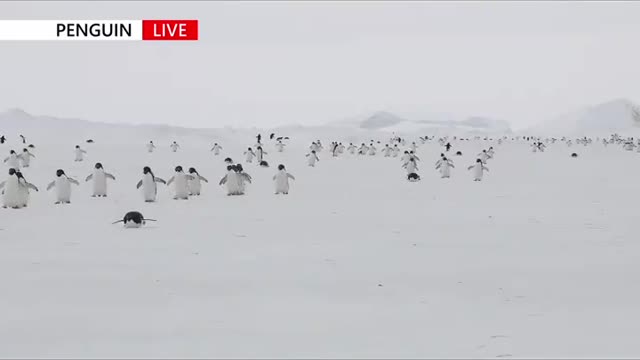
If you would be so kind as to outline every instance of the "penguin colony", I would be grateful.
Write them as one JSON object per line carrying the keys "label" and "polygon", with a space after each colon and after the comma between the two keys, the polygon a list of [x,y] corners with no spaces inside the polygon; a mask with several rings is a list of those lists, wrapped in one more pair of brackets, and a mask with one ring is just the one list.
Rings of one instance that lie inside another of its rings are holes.
{"label": "penguin colony", "polygon": [[[436,142],[443,148],[433,167],[443,180],[450,178],[456,168],[452,158],[463,155],[461,151],[454,150],[454,144],[461,141],[483,141],[498,146],[507,140],[528,142],[533,153],[543,153],[548,146],[557,142],[569,147],[576,145],[589,146],[594,140],[586,137],[577,139],[561,138],[545,138],[518,136],[493,138],[477,136],[471,138],[423,136],[409,143],[406,139],[394,135],[385,144],[372,140],[363,142],[358,145],[351,143],[347,146],[341,142],[333,141],[326,150],[320,140],[312,141],[305,156],[307,166],[314,167],[320,162],[323,151],[330,157],[348,156],[365,157],[381,156],[387,158],[400,158],[400,168],[406,171],[405,180],[409,182],[421,182],[419,162],[423,161],[416,155],[419,146],[428,142]],[[135,186],[140,192],[144,202],[156,202],[159,184],[172,187],[173,200],[187,200],[191,197],[200,196],[204,184],[208,184],[209,180],[201,175],[194,167],[190,167],[186,173],[182,166],[175,166],[173,175],[166,180],[155,175],[150,166],[143,166],[140,179]],[[28,206],[31,191],[38,192],[38,188],[27,180],[20,169],[29,168],[36,157],[33,152],[36,147],[31,144],[18,153],[14,150],[10,150],[8,155],[3,161],[8,168],[6,179],[0,183],[3,208],[18,209]],[[235,163],[232,157],[226,157],[224,161],[226,165],[226,173],[217,183],[224,188],[228,196],[244,195],[247,185],[252,183],[252,178],[240,163]],[[79,181],[67,175],[63,169],[58,169],[52,180],[46,187],[47,191],[55,190],[55,204],[70,204],[73,188],[80,185]],[[117,180],[115,176],[105,170],[102,163],[96,162],[92,172],[83,180],[92,184],[91,197],[106,198],[108,194],[108,182]],[[477,154],[475,161],[465,168],[474,182],[482,181],[489,169],[487,165],[495,156],[494,146],[489,146]],[[268,168],[266,145],[262,143],[262,137],[258,134],[256,143],[243,152],[245,163],[264,168]],[[290,182],[296,178],[286,170],[285,165],[279,164],[273,177],[274,193],[286,195],[290,189]],[[595,139],[604,146],[617,145],[626,151],[640,152],[640,139],[624,138],[614,134],[609,138]],[[290,137],[276,137],[272,133],[267,144],[278,152],[283,152]],[[128,213],[121,222],[140,225],[145,222],[141,214]],[[89,153],[77,144],[74,150],[74,162],[83,162]],[[209,151],[215,156],[220,156],[225,149],[215,142]],[[146,146],[146,151],[152,154],[157,147],[151,140]],[[172,152],[177,152],[181,146],[174,141],[168,146]],[[575,158],[579,155],[573,151],[570,156]],[[22,144],[26,143],[26,139],[21,135]]]}

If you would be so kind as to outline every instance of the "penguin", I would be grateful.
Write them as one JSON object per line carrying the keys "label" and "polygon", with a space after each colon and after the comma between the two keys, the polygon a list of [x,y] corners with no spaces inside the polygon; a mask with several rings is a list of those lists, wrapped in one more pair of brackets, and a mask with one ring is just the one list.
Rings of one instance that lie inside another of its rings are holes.
{"label": "penguin", "polygon": [[275,146],[278,152],[283,152],[283,151],[285,144],[283,144],[281,140],[278,140],[278,141]]}
{"label": "penguin", "polygon": [[483,162],[481,159],[477,159],[475,164],[471,166],[468,167],[468,170],[473,170],[474,181],[481,181],[483,176],[484,171],[489,171],[489,169],[485,167]]}
{"label": "penguin", "polygon": [[269,165],[267,161],[263,160],[261,162],[260,160],[259,166],[264,167],[269,167]]}
{"label": "penguin", "polygon": [[489,155],[488,155],[486,150],[482,150],[482,152],[478,154],[479,159],[480,159],[485,165],[488,159],[489,159]]}
{"label": "penguin", "polygon": [[3,189],[2,196],[3,194],[3,208],[10,208],[17,209],[21,207],[21,203],[20,184],[19,179],[16,174],[17,170],[11,167],[8,171],[8,175],[7,179],[0,184],[0,189]]}
{"label": "penguin", "polygon": [[437,166],[436,167],[436,171],[437,170],[439,169],[441,174],[441,178],[450,178],[450,168],[455,168],[455,167],[452,162],[445,157],[444,156]]}
{"label": "penguin", "polygon": [[349,143],[351,144],[347,147],[347,151],[351,154],[355,154],[355,152],[357,148],[353,143]]}
{"label": "penguin", "polygon": [[75,148],[75,162],[79,162],[83,161],[84,158],[84,154],[88,153],[85,150],[81,149],[79,145],[76,145]]}
{"label": "penguin", "polygon": [[87,143],[93,144],[94,142],[94,140],[93,139],[90,139],[86,140],[86,144]]}
{"label": "penguin", "polygon": [[22,163],[22,167],[24,168],[28,168],[30,165],[30,161],[32,157],[35,158],[35,156],[26,148],[24,148],[22,154],[19,155],[19,157]]}
{"label": "penguin", "polygon": [[411,182],[416,182],[421,180],[420,176],[416,173],[409,173],[407,176],[407,180]]}
{"label": "penguin", "polygon": [[257,162],[260,164],[264,159],[264,155],[265,155],[268,153],[264,151],[261,146],[257,146],[255,154],[256,154]]}
{"label": "penguin", "polygon": [[136,188],[139,189],[142,185],[143,189],[143,197],[146,202],[155,202],[157,195],[157,187],[156,183],[162,183],[166,185],[166,181],[159,177],[155,177],[150,167],[146,166],[143,169],[143,178],[137,183]]}
{"label": "penguin", "polygon": [[78,181],[72,178],[69,178],[61,168],[56,171],[56,179],[47,185],[47,192],[54,187],[56,188],[56,200],[55,204],[71,204],[71,185],[79,185]]}
{"label": "penguin", "polygon": [[228,164],[232,164],[235,162],[231,159],[233,158],[228,157],[226,158],[225,158],[224,162]]}
{"label": "penguin", "polygon": [[289,191],[289,179],[295,180],[295,177],[286,171],[285,166],[281,163],[278,167],[278,171],[273,177],[275,184],[275,194],[283,194],[287,195]]}
{"label": "penguin", "polygon": [[189,169],[189,174],[193,177],[192,179],[188,181],[189,195],[195,196],[199,196],[201,193],[201,188],[202,186],[201,181],[208,183],[208,180],[204,177],[200,176],[196,169],[192,167],[190,168]]}
{"label": "penguin", "polygon": [[452,146],[448,141],[445,146],[446,152],[449,152],[452,147]]}
{"label": "penguin", "polygon": [[238,183],[238,188],[239,192],[238,195],[243,195],[245,190],[245,182],[251,183],[252,178],[251,177],[248,173],[244,172],[244,170],[241,164],[236,164],[235,171],[236,171],[238,175],[236,179],[237,179]]}
{"label": "penguin", "polygon": [[20,208],[27,207],[29,200],[29,189],[34,190],[37,192],[39,191],[37,187],[26,180],[23,175],[20,171],[16,171],[15,175],[17,176],[19,183],[18,203]]}
{"label": "penguin", "polygon": [[395,159],[398,156],[400,152],[400,147],[399,149],[398,144],[394,144],[394,146],[392,150],[392,155]]}
{"label": "penguin", "polygon": [[10,150],[10,154],[9,157],[5,158],[4,161],[9,167],[15,169],[16,171],[20,169],[20,158],[16,153],[14,150]]}
{"label": "penguin", "polygon": [[573,158],[577,158],[578,156],[578,154],[574,152],[574,153],[571,154],[572,159]]}
{"label": "penguin", "polygon": [[373,156],[377,154],[376,153],[377,150],[373,143],[371,143],[369,147],[368,154],[369,156]]}
{"label": "penguin", "polygon": [[401,166],[406,169],[408,174],[413,173],[415,173],[418,168],[416,162],[413,158],[410,158],[408,162],[405,164]]}
{"label": "penguin", "polygon": [[245,161],[248,163],[252,163],[253,159],[256,155],[253,151],[251,147],[249,147],[247,151],[244,152],[244,155],[246,155]]}
{"label": "penguin", "polygon": [[414,160],[416,161],[420,161],[420,158],[413,152],[415,151],[409,151],[409,157]]}
{"label": "penguin", "polygon": [[393,149],[388,145],[390,144],[386,144],[383,150],[382,151],[384,155],[384,157],[390,157],[393,152]]}
{"label": "penguin", "polygon": [[176,141],[172,141],[174,142],[170,145],[171,150],[175,153],[180,147],[177,143]]}
{"label": "penguin", "polygon": [[214,143],[213,147],[212,147],[211,151],[213,151],[215,156],[220,155],[220,150],[224,149],[217,143]]}
{"label": "penguin", "polygon": [[93,192],[92,197],[107,197],[107,179],[116,180],[116,179],[111,173],[106,173],[104,169],[102,164],[98,162],[94,167],[94,172],[86,177],[85,182],[87,182],[93,178]]}
{"label": "penguin", "polygon": [[315,167],[315,163],[320,160],[319,159],[317,155],[315,150],[312,150],[311,153],[310,153],[305,156],[309,159],[308,160],[307,162],[308,166]]}
{"label": "penguin", "polygon": [[239,176],[235,170],[235,165],[227,165],[227,174],[220,180],[219,185],[226,185],[227,195],[230,196],[235,195],[239,195],[238,178]]}
{"label": "penguin", "polygon": [[175,166],[175,174],[167,181],[166,185],[169,186],[175,182],[174,187],[174,201],[179,199],[183,200],[187,200],[189,196],[189,192],[188,181],[194,180],[194,176],[184,173],[182,166]]}
{"label": "penguin", "polygon": [[273,140],[275,136],[275,133],[271,133],[270,136],[270,140]]}
{"label": "penguin", "polygon": [[456,154],[456,156],[462,156],[463,155],[461,151],[457,151]]}
{"label": "penguin", "polygon": [[123,219],[114,222],[111,224],[115,224],[123,222],[125,228],[139,228],[147,223],[145,221],[158,221],[153,219],[146,219],[140,212],[136,211],[129,211],[124,215]]}
{"label": "penguin", "polygon": [[368,147],[363,143],[362,143],[360,148],[358,149],[358,153],[359,155],[363,155],[367,154],[368,150]]}
{"label": "penguin", "polygon": [[152,153],[156,147],[153,142],[154,141],[151,141],[146,145],[148,153]]}

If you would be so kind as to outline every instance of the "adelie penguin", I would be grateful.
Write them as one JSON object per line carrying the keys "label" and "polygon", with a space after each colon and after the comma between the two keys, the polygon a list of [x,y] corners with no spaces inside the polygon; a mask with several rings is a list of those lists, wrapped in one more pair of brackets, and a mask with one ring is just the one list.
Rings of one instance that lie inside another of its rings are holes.
{"label": "adelie penguin", "polygon": [[4,161],[8,166],[10,168],[14,168],[12,169],[19,170],[20,168],[20,158],[18,154],[13,150],[10,150],[10,152],[9,157],[5,158]]}
{"label": "adelie penguin", "polygon": [[24,148],[22,154],[19,155],[20,159],[22,163],[22,167],[24,168],[28,168],[30,165],[31,158],[35,158],[35,156],[26,148]]}
{"label": "adelie penguin", "polygon": [[468,167],[468,171],[473,169],[473,173],[474,181],[480,181],[482,180],[484,171],[488,171],[490,170],[486,167],[485,167],[483,162],[481,159],[477,159],[475,164],[473,165]]}
{"label": "adelie penguin", "polygon": [[180,147],[177,143],[176,141],[172,141],[174,142],[170,145],[171,150],[175,153]]}
{"label": "adelie penguin", "polygon": [[255,153],[258,163],[261,164],[264,159],[264,155],[265,155],[268,153],[264,151],[261,146],[258,146]]}
{"label": "adelie penguin", "polygon": [[578,154],[576,153],[572,153],[571,156],[573,158],[577,158],[578,156]]}
{"label": "adelie penguin", "polygon": [[308,166],[315,167],[316,162],[320,160],[319,159],[317,155],[315,150],[312,150],[311,153],[310,153],[305,156],[309,159],[307,161]]}
{"label": "adelie penguin", "polygon": [[202,186],[201,181],[208,183],[208,180],[204,177],[200,176],[200,175],[195,168],[191,167],[189,170],[189,174],[193,177],[188,181],[189,195],[193,195],[198,196],[201,194],[201,190]]}
{"label": "adelie penguin", "polygon": [[294,176],[287,172],[284,165],[280,164],[278,167],[278,171],[273,177],[275,184],[275,194],[288,194],[289,190],[289,179],[296,180]]}
{"label": "adelie penguin", "polygon": [[245,157],[246,155],[245,161],[248,163],[252,163],[253,159],[256,155],[253,151],[252,148],[249,147],[244,153]]}
{"label": "adelie penguin", "polygon": [[116,179],[112,174],[105,172],[102,164],[98,162],[95,164],[93,173],[86,177],[85,182],[87,182],[93,178],[93,190],[92,197],[107,197],[107,179],[116,180]]}
{"label": "adelie penguin", "polygon": [[416,182],[421,180],[420,176],[416,173],[415,172],[407,174],[407,180],[411,182]]}
{"label": "adelie penguin", "polygon": [[111,224],[116,224],[122,222],[125,228],[139,228],[147,223],[145,221],[158,221],[153,219],[146,219],[140,212],[136,211],[130,211],[125,214],[122,220],[115,221]]}
{"label": "adelie penguin", "polygon": [[226,158],[225,158],[224,162],[228,164],[232,164],[235,162],[231,159],[233,158],[228,157]]}
{"label": "adelie penguin", "polygon": [[56,189],[56,200],[55,204],[67,204],[71,203],[71,185],[79,185],[78,181],[72,178],[69,178],[61,168],[56,171],[56,179],[47,185],[47,191],[55,187]]}
{"label": "adelie penguin", "polygon": [[154,141],[150,141],[146,146],[147,150],[148,153],[152,153],[155,149],[156,147],[153,142]]}
{"label": "adelie penguin", "polygon": [[441,174],[441,178],[450,178],[450,168],[455,168],[455,167],[452,162],[445,157],[443,157],[436,166],[436,170],[438,170],[439,169]]}
{"label": "adelie penguin", "polygon": [[75,160],[76,162],[80,162],[84,160],[84,154],[88,153],[85,150],[81,149],[79,145],[76,145],[75,148]]}
{"label": "adelie penguin", "polygon": [[142,187],[143,197],[145,202],[155,202],[157,197],[157,183],[162,183],[166,185],[166,181],[159,177],[155,177],[150,167],[146,166],[143,169],[143,178],[137,183],[136,188],[139,189]]}
{"label": "adelie penguin", "polygon": [[8,172],[9,175],[7,179],[0,184],[0,189],[3,189],[2,193],[3,197],[3,208],[10,208],[17,209],[28,206],[29,188],[38,191],[37,187],[27,182],[19,171],[11,168]]}
{"label": "adelie penguin", "polygon": [[175,174],[167,181],[166,185],[169,186],[174,182],[174,200],[187,200],[189,196],[189,190],[188,181],[194,180],[194,176],[184,173],[182,166],[175,166]]}
{"label": "adelie penguin", "polygon": [[267,161],[263,160],[261,162],[260,160],[259,166],[262,167],[269,167],[269,165]]}
{"label": "adelie penguin", "polygon": [[216,156],[220,154],[220,150],[224,149],[217,143],[214,143],[213,148],[212,146],[211,152],[212,150],[215,156],[216,154]]}

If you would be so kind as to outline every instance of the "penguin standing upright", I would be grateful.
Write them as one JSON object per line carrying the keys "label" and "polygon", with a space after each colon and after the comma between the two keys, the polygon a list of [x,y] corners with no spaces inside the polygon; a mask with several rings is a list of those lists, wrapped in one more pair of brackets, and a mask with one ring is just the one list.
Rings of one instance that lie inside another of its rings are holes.
{"label": "penguin standing upright", "polygon": [[79,145],[76,145],[75,148],[75,160],[73,161],[79,162],[83,161],[84,157],[84,154],[88,153],[85,150],[81,149]]}
{"label": "penguin standing upright", "polygon": [[171,151],[175,153],[180,147],[177,143],[176,141],[173,141],[171,145],[170,144]]}
{"label": "penguin standing upright", "polygon": [[93,192],[92,197],[107,197],[107,179],[116,180],[116,179],[111,173],[106,173],[104,169],[102,164],[98,162],[95,164],[93,173],[86,177],[85,182],[87,182],[93,178]]}
{"label": "penguin standing upright", "polygon": [[244,183],[251,183],[252,178],[249,174],[245,172],[241,164],[236,164],[235,170],[238,176],[237,175],[236,179],[238,183],[238,195],[243,195],[245,190],[246,184]]}
{"label": "penguin standing upright", "polygon": [[295,180],[295,177],[286,171],[284,165],[280,164],[278,167],[278,172],[272,177],[275,182],[275,194],[288,194],[289,190],[289,179]]}
{"label": "penguin standing upright", "polygon": [[261,146],[258,146],[256,150],[256,154],[257,162],[260,163],[264,160],[264,155],[268,154],[265,152],[264,151]]}
{"label": "penguin standing upright", "polygon": [[14,150],[10,150],[10,154],[9,157],[5,158],[4,161],[9,166],[7,167],[15,169],[16,171],[20,169],[20,158],[16,153]]}
{"label": "penguin standing upright", "polygon": [[146,146],[147,147],[147,151],[150,153],[152,153],[156,147],[153,142],[154,141],[150,141]]}
{"label": "penguin standing upright", "polygon": [[24,148],[22,154],[19,155],[19,157],[22,163],[22,167],[24,168],[28,168],[30,165],[30,161],[32,157],[35,158],[35,156],[26,148]]}
{"label": "penguin standing upright", "polygon": [[183,200],[187,200],[189,196],[189,191],[188,182],[194,178],[193,175],[185,174],[181,166],[176,166],[175,170],[175,174],[167,181],[166,185],[168,186],[175,182],[174,187],[174,201],[179,199]]}
{"label": "penguin standing upright", "polygon": [[285,144],[283,144],[281,140],[278,140],[278,141],[275,146],[278,152],[283,152],[283,151]]}
{"label": "penguin standing upright", "polygon": [[38,191],[38,188],[34,185],[28,182],[20,171],[16,171],[16,175],[18,179],[19,183],[18,191],[18,200],[20,208],[28,206],[29,198],[29,189],[33,190]]}
{"label": "penguin standing upright", "polygon": [[227,196],[235,195],[239,195],[238,180],[238,176],[239,176],[235,170],[235,165],[227,165],[227,174],[220,180],[219,185],[225,185],[227,190]]}
{"label": "penguin standing upright", "polygon": [[244,152],[244,155],[246,155],[246,159],[245,159],[247,163],[252,163],[254,157],[256,156],[251,147],[249,147],[247,151]]}
{"label": "penguin standing upright", "polygon": [[217,143],[214,143],[213,147],[212,147],[211,151],[213,151],[216,156],[220,154],[220,150],[224,149]]}
{"label": "penguin standing upright", "polygon": [[436,167],[436,169],[439,169],[441,174],[441,178],[449,178],[450,176],[450,168],[455,168],[455,167],[452,162],[445,157],[444,156]]}
{"label": "penguin standing upright", "polygon": [[78,181],[72,178],[69,178],[61,168],[56,171],[56,179],[47,185],[47,191],[55,187],[56,189],[56,200],[55,204],[71,203],[71,185],[79,185]]}
{"label": "penguin standing upright", "polygon": [[371,143],[369,147],[368,154],[368,155],[373,156],[375,156],[377,151],[377,150],[373,143]]}
{"label": "penguin standing upright", "polygon": [[150,167],[146,166],[143,169],[143,178],[137,183],[136,188],[139,189],[143,186],[143,197],[146,202],[155,202],[157,197],[157,187],[156,183],[162,183],[166,185],[166,181],[159,177],[155,177]]}
{"label": "penguin standing upright", "polygon": [[353,143],[349,143],[351,144],[347,147],[347,151],[351,154],[355,154],[355,152],[357,148]]}
{"label": "penguin standing upright", "polygon": [[208,183],[208,180],[204,177],[200,176],[200,175],[195,168],[191,167],[189,170],[189,174],[193,177],[188,183],[189,193],[189,195],[193,195],[198,196],[201,194],[201,188],[202,186],[201,181]]}
{"label": "penguin standing upright", "polygon": [[418,169],[416,162],[413,158],[410,158],[408,162],[405,164],[401,166],[406,169],[408,174],[413,173],[415,173]]}
{"label": "penguin standing upright", "polygon": [[468,170],[473,170],[474,181],[480,181],[482,180],[484,171],[489,171],[489,169],[485,167],[483,162],[482,159],[477,159],[475,164],[471,166],[468,167]]}
{"label": "penguin standing upright", "polygon": [[20,208],[21,204],[20,193],[20,188],[19,179],[16,174],[16,169],[10,168],[8,172],[8,176],[6,180],[0,183],[0,189],[3,189],[3,208],[12,208],[16,209]]}
{"label": "penguin standing upright", "polygon": [[311,153],[310,153],[305,156],[309,159],[308,160],[307,162],[308,166],[315,167],[315,163],[320,160],[319,159],[317,155],[315,150],[312,150]]}

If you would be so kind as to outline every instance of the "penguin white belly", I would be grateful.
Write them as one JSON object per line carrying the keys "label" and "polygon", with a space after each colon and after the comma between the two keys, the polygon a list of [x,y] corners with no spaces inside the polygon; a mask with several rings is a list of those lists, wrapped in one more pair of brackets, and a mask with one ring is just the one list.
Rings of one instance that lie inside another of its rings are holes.
{"label": "penguin white belly", "polygon": [[444,163],[443,163],[440,168],[441,176],[442,178],[446,178],[450,177],[450,167],[448,164]]}
{"label": "penguin white belly", "polygon": [[151,175],[147,174],[145,174],[142,180],[143,181],[142,186],[143,192],[143,196],[145,201],[155,201],[157,196],[157,185],[154,181]]}
{"label": "penguin white belly", "polygon": [[193,180],[188,180],[188,183],[189,193],[193,195],[200,195],[201,191],[201,187],[202,187],[200,178],[196,175],[195,174]]}
{"label": "penguin white belly", "polygon": [[153,146],[149,145],[147,145],[147,149],[149,153],[152,153],[154,148]]}
{"label": "penguin white belly", "polygon": [[216,147],[215,149],[214,147],[214,155],[219,155],[220,153],[220,149]]}
{"label": "penguin white belly", "polygon": [[416,166],[414,162],[409,162],[406,167],[406,169],[408,174],[417,172],[416,171]]}
{"label": "penguin white belly", "polygon": [[475,165],[475,168],[473,169],[474,173],[474,179],[477,180],[481,180],[483,176],[483,170],[481,165]]}
{"label": "penguin white belly", "polygon": [[276,193],[288,193],[289,189],[289,183],[287,174],[283,172],[278,172],[280,173],[276,174],[275,184],[276,190],[275,188]]}
{"label": "penguin white belly", "polygon": [[83,159],[83,152],[80,150],[76,150],[75,153],[75,161],[82,161]]}
{"label": "penguin white belly", "polygon": [[71,194],[71,184],[65,176],[61,176],[56,179],[55,183],[57,202],[70,202]]}
{"label": "penguin white belly", "polygon": [[253,159],[253,154],[249,153],[247,153],[246,158],[246,162],[251,163]]}
{"label": "penguin white belly", "polygon": [[26,167],[25,168],[30,166],[30,156],[28,154],[24,154],[26,155],[20,157],[21,163],[22,163],[22,167]]}
{"label": "penguin white belly", "polygon": [[17,207],[21,207],[21,199],[20,188],[17,176],[10,176],[7,180],[5,184],[3,198],[3,206],[10,208]]}
{"label": "penguin white belly", "polygon": [[176,174],[174,178],[174,198],[181,199],[187,199],[188,197],[188,189],[187,178],[185,174]]}
{"label": "penguin white belly", "polygon": [[96,196],[106,196],[107,194],[107,180],[104,171],[103,171],[97,170],[99,171],[94,171],[93,178],[93,195]]}
{"label": "penguin white belly", "polygon": [[227,189],[227,193],[230,194],[238,194],[240,191],[238,184],[238,177],[239,177],[235,172],[231,172],[227,174],[226,184],[225,182],[225,184]]}
{"label": "penguin white belly", "polygon": [[309,156],[308,163],[309,166],[314,166],[316,162],[316,158],[313,156]]}

